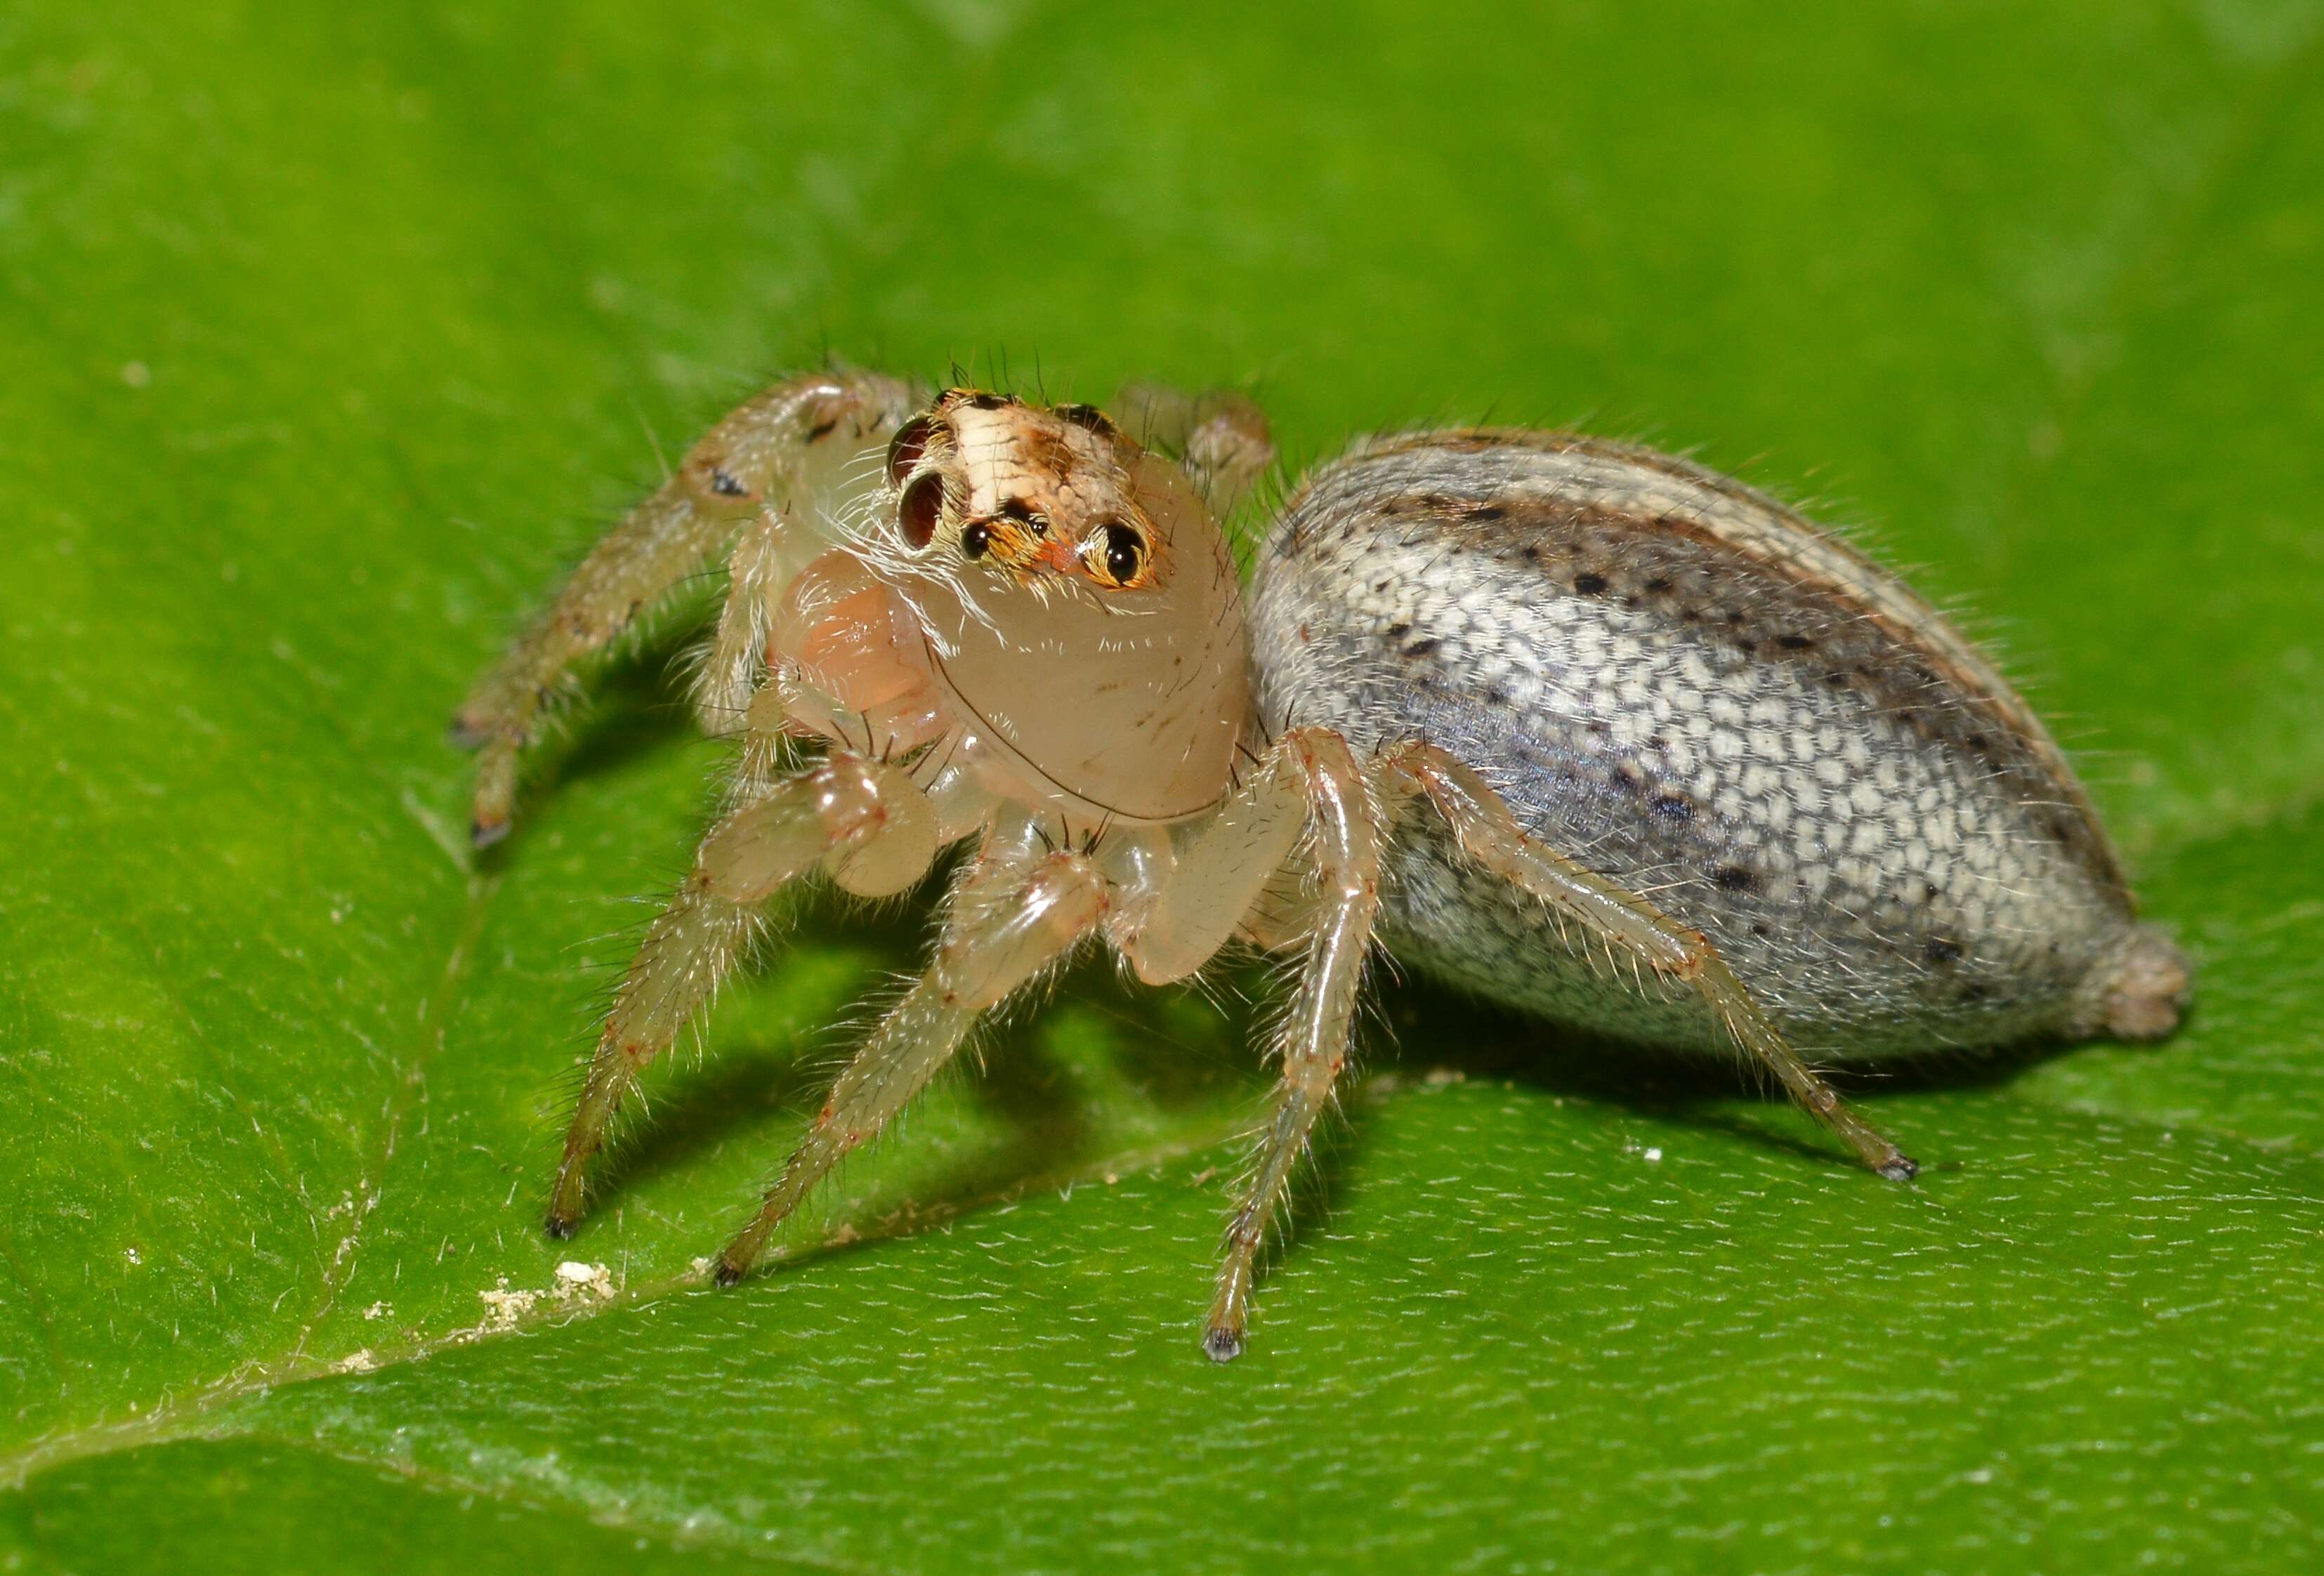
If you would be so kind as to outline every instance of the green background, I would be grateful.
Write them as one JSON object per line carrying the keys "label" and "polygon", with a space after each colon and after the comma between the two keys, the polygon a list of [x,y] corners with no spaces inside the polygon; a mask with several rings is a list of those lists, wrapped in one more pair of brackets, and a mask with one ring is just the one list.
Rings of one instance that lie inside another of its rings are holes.
{"label": "green background", "polygon": [[[785,1568],[824,1570],[2301,1570],[2324,1555],[2324,5],[2291,0],[1939,5],[1143,6],[964,0],[899,7],[156,4],[0,13],[0,1570]],[[464,683],[610,514],[752,380],[825,353],[934,375],[954,359],[1098,399],[1127,375],[1255,386],[1296,461],[1372,427],[1497,415],[1648,437],[1855,520],[2003,649],[2084,762],[2149,902],[2200,963],[2198,1015],[2159,1049],[2098,1044],[1858,1081],[1866,1109],[1930,1167],[1913,1188],[1884,1186],[1720,1071],[1639,1059],[1392,982],[1347,1123],[1235,1366],[1203,1362],[1195,1330],[1240,1132],[1265,1086],[1240,1001],[1123,991],[1090,967],[832,1187],[775,1272],[720,1295],[692,1267],[738,1221],[844,1047],[851,1000],[914,959],[919,917],[821,910],[652,1086],[601,1212],[566,1246],[533,1229],[567,1088],[609,972],[687,853],[718,751],[692,740],[659,645],[613,671],[595,713],[541,763],[519,834],[483,862],[461,846],[466,765],[441,740]]]}

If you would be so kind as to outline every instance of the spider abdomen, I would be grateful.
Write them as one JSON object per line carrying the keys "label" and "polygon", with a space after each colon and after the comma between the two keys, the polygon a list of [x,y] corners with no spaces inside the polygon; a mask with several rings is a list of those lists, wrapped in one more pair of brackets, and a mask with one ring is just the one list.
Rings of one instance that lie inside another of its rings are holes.
{"label": "spider abdomen", "polygon": [[[2119,867],[2069,765],[2023,700],[1937,613],[1895,579],[1772,500],[1692,465],[1646,451],[1547,432],[1471,431],[1382,440],[1318,471],[1290,502],[1263,553],[1251,613],[1260,702],[1269,726],[1327,725],[1362,747],[1409,736],[1442,746],[1487,776],[1527,832],[1701,931],[1785,1031],[1822,1055],[1872,1055],[2002,1041],[2038,1032],[2156,1034],[2173,1022],[2185,974],[2169,944],[2135,926]],[[1684,1046],[1724,1043],[1709,1010],[1690,991],[1642,989],[1580,936],[1566,942],[1530,900],[1461,857],[1428,816],[1413,816],[1391,861],[1385,932],[1397,956],[1499,1000],[1600,1030]]]}

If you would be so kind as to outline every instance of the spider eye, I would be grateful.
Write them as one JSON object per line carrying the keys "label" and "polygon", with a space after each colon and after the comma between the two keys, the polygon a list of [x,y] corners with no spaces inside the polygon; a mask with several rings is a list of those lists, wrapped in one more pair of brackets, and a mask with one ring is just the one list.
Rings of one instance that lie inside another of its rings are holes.
{"label": "spider eye", "polygon": [[888,450],[887,471],[890,484],[899,486],[925,453],[935,425],[931,418],[922,417],[908,422],[894,435]]}
{"label": "spider eye", "polygon": [[961,549],[964,557],[973,560],[982,558],[989,549],[992,532],[990,524],[980,520],[966,527],[961,536]]}
{"label": "spider eye", "polygon": [[1146,542],[1135,529],[1118,521],[1110,521],[1091,531],[1083,547],[1084,561],[1093,577],[1118,589],[1133,584],[1147,565],[1148,550]]}
{"label": "spider eye", "polygon": [[914,549],[926,548],[932,540],[943,505],[943,481],[938,475],[931,473],[921,476],[906,488],[899,505],[899,523],[904,540]]}

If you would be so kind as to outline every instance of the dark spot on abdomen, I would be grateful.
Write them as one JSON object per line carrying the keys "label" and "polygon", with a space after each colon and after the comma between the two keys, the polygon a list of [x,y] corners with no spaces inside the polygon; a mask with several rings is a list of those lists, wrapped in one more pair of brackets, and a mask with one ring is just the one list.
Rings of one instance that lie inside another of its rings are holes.
{"label": "dark spot on abdomen", "polygon": [[1682,824],[1692,823],[1695,815],[1695,808],[1692,801],[1683,796],[1666,793],[1656,797],[1650,802],[1649,808],[1656,816],[1670,821]]}
{"label": "dark spot on abdomen", "polygon": [[1723,890],[1733,891],[1747,891],[1757,889],[1758,877],[1752,870],[1738,865],[1724,865],[1714,870],[1711,878],[1715,885]]}
{"label": "dark spot on abdomen", "polygon": [[1592,572],[1585,572],[1576,576],[1572,581],[1573,589],[1581,594],[1595,595],[1606,592],[1609,583],[1605,576]]}

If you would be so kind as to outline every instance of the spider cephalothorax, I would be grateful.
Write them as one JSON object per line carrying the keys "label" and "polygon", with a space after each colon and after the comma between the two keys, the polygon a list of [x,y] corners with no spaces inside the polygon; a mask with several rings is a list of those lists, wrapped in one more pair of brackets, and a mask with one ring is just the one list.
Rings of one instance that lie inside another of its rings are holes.
{"label": "spider cephalothorax", "polygon": [[474,826],[480,844],[505,831],[518,754],[568,667],[719,553],[731,582],[700,688],[704,723],[744,743],[732,799],[618,991],[566,1143],[547,1224],[569,1235],[607,1122],[636,1075],[706,1002],[779,886],[815,872],[861,896],[901,892],[967,839],[929,968],[861,1047],[716,1276],[738,1279],[811,1185],[899,1111],[954,1053],[977,1018],[1096,939],[1150,983],[1185,978],[1237,939],[1303,954],[1277,1046],[1283,1073],[1250,1184],[1234,1217],[1203,1339],[1215,1359],[1241,1350],[1253,1263],[1277,1202],[1339,1076],[1374,934],[1427,969],[1553,1018],[1747,1057],[1884,1176],[1909,1179],[1915,1165],[1844,1103],[1794,1046],[1840,1055],[1971,1044],[2038,1032],[2160,1034],[2174,1024],[2188,977],[2175,948],[2134,921],[2117,866],[2072,774],[2030,711],[1926,603],[1770,499],[1670,457],[1569,436],[1491,429],[1362,445],[1296,489],[1264,547],[1249,603],[1216,519],[1273,459],[1262,418],[1241,397],[1125,390],[1119,413],[837,373],[787,381],[736,410],[595,552],[458,714],[455,735],[483,747]]}
{"label": "spider cephalothorax", "polygon": [[843,549],[893,591],[920,631],[928,666],[965,740],[983,753],[996,790],[1030,804],[1049,800],[1079,822],[1169,823],[1212,808],[1224,797],[1235,751],[1249,721],[1247,648],[1232,557],[1185,474],[1084,406],[1045,409],[979,391],[952,390],[899,429],[887,447],[883,478]]}

